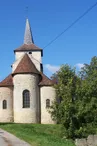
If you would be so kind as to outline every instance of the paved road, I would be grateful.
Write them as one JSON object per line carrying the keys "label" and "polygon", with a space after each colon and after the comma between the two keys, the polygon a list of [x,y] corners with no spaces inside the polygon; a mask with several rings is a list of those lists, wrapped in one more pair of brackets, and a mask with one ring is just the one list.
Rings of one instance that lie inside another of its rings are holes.
{"label": "paved road", "polygon": [[32,146],[27,143],[19,139],[13,135],[1,129],[0,130],[0,146]]}
{"label": "paved road", "polygon": [[8,146],[8,143],[6,142],[5,141],[1,136],[0,139],[0,146]]}

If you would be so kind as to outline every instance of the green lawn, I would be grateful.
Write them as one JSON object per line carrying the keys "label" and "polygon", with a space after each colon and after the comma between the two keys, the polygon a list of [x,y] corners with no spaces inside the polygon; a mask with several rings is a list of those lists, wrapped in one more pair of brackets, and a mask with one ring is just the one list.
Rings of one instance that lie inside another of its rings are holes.
{"label": "green lawn", "polygon": [[60,137],[62,137],[60,131],[60,127],[62,126],[58,125],[49,125],[33,124],[0,124],[0,128],[1,128],[15,135],[21,139],[22,139],[28,142],[29,143],[34,146],[75,146],[70,140],[66,140],[62,138]]}

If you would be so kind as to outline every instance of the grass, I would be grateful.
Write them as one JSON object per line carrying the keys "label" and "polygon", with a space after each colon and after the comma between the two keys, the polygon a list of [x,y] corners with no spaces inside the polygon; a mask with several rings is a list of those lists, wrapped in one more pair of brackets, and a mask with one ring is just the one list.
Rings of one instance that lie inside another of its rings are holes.
{"label": "grass", "polygon": [[23,140],[24,140],[29,143],[33,146],[75,146],[73,142],[69,140],[64,140],[66,139],[60,138],[62,137],[60,131],[61,126],[59,125],[50,125],[34,124],[0,124],[0,128],[1,128],[15,135],[19,138]]}

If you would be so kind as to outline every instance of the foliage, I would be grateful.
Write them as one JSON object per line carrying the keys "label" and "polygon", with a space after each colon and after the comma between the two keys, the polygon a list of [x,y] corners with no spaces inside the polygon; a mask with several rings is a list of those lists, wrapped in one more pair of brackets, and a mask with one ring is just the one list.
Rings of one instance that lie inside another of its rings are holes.
{"label": "foliage", "polygon": [[9,132],[15,135],[19,138],[24,140],[29,143],[33,146],[74,146],[74,143],[72,141],[63,139],[62,140],[60,131],[61,125],[50,125],[34,124],[0,124],[0,128],[4,129]]}
{"label": "foliage", "polygon": [[77,138],[86,137],[90,134],[94,134],[96,133],[97,117],[97,57],[93,57],[90,63],[90,65],[86,64],[84,66],[81,70],[78,76],[76,73],[75,68],[72,68],[68,65],[63,65],[59,71],[53,76],[57,78],[57,84],[55,85],[56,93],[57,96],[52,106],[51,107],[51,114],[54,120],[55,120],[63,125],[65,129],[65,134],[67,138]]}

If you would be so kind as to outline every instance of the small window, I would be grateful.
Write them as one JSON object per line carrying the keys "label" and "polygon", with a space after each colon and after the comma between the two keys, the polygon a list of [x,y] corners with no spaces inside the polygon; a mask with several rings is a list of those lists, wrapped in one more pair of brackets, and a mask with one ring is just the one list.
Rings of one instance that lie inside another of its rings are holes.
{"label": "small window", "polygon": [[5,100],[3,100],[3,109],[7,109],[7,101]]}
{"label": "small window", "polygon": [[46,108],[49,108],[50,106],[50,99],[46,99]]}
{"label": "small window", "polygon": [[32,54],[32,52],[29,52],[29,54]]}
{"label": "small window", "polygon": [[40,66],[41,72],[43,72],[43,65],[41,63]]}
{"label": "small window", "polygon": [[29,108],[30,106],[30,94],[29,90],[24,90],[23,93],[23,108]]}

